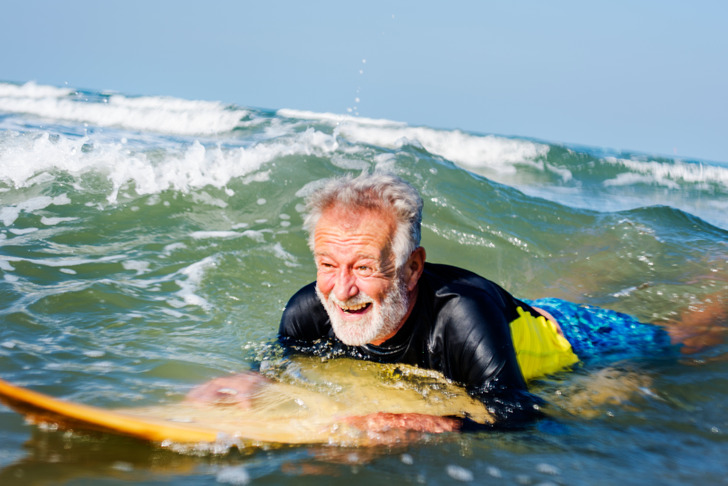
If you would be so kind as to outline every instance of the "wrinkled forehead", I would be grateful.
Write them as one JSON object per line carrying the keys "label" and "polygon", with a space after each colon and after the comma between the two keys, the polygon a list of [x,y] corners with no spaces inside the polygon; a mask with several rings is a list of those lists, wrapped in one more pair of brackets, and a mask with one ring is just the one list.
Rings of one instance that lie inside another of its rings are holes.
{"label": "wrinkled forehead", "polygon": [[328,223],[337,222],[343,225],[355,227],[362,222],[367,221],[375,222],[381,226],[393,232],[396,228],[395,218],[391,213],[380,207],[375,207],[356,205],[348,205],[341,203],[336,203],[324,208],[316,228],[320,226],[322,222]]}
{"label": "wrinkled forehead", "polygon": [[396,222],[392,215],[378,208],[374,209],[370,208],[352,207],[339,204],[327,208],[322,212],[314,230],[314,244],[333,235],[346,236],[361,236],[368,240],[379,241],[383,247],[390,245],[394,238],[396,231]]}

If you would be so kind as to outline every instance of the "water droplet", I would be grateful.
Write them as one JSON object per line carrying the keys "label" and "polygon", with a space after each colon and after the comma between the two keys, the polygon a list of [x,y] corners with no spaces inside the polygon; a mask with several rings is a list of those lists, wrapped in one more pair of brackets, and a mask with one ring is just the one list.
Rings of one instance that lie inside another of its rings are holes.
{"label": "water droplet", "polygon": [[465,468],[455,465],[448,465],[446,469],[448,475],[452,478],[459,481],[468,482],[473,481],[474,477],[473,473],[469,470]]}
{"label": "water droplet", "polygon": [[555,475],[560,475],[560,470],[555,466],[549,464],[543,463],[542,463],[536,466],[537,471],[544,474]]}

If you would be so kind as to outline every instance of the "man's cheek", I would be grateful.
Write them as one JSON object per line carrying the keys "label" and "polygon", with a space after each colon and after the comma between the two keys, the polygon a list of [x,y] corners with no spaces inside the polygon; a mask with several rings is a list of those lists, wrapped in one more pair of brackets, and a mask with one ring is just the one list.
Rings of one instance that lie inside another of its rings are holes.
{"label": "man's cheek", "polygon": [[329,277],[325,275],[319,275],[317,278],[317,282],[316,284],[320,292],[327,298],[329,294],[333,288],[333,280]]}

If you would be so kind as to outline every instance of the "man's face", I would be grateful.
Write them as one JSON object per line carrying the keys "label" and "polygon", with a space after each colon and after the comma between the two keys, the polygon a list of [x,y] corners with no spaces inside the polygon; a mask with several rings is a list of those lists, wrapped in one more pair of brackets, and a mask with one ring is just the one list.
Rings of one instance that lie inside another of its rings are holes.
{"label": "man's face", "polygon": [[353,211],[347,208],[330,208],[323,213],[314,231],[314,256],[317,267],[317,292],[328,313],[335,333],[342,342],[352,345],[379,344],[395,334],[407,313],[409,305],[406,287],[397,274],[391,246],[397,225],[391,216],[380,211],[368,210]]}

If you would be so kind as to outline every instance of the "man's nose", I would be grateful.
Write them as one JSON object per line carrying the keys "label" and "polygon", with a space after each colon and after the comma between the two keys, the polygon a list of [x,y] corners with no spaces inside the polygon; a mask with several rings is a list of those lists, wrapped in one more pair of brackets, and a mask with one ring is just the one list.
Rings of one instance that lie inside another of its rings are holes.
{"label": "man's nose", "polygon": [[345,301],[358,294],[358,289],[356,285],[356,278],[351,270],[342,268],[337,276],[334,290],[334,294],[337,299],[341,301]]}

